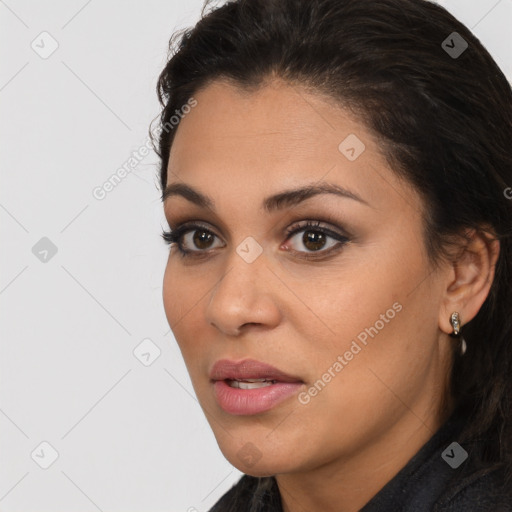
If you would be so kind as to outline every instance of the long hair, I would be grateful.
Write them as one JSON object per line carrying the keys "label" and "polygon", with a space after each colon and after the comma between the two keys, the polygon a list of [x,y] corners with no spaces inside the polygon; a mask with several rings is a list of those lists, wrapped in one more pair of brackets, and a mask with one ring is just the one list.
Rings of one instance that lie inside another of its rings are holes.
{"label": "long hair", "polygon": [[[210,2],[205,3],[200,20],[194,27],[176,32],[170,40],[168,61],[159,78],[157,90],[162,107],[156,149],[161,161],[160,183],[165,188],[170,148],[178,125],[171,121],[193,95],[216,79],[228,79],[241,88],[256,90],[274,75],[327,96],[337,105],[350,109],[374,133],[391,168],[415,187],[428,207],[424,220],[424,240],[429,259],[435,264],[445,258],[449,240],[467,228],[490,230],[500,242],[501,248],[490,293],[475,318],[461,329],[468,346],[465,356],[455,355],[449,381],[456,405],[468,419],[460,440],[483,439],[486,464],[504,464],[507,489],[512,489],[512,249],[511,242],[512,208],[512,88],[492,57],[473,33],[441,6],[425,0],[234,0],[207,11]],[[271,478],[260,479],[260,488],[271,489],[275,483]]]}

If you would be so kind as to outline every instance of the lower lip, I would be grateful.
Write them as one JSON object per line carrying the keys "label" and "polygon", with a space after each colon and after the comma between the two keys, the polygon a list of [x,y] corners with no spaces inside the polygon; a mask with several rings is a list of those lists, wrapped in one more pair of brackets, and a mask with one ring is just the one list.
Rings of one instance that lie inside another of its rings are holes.
{"label": "lower lip", "polygon": [[217,401],[222,409],[229,414],[238,415],[252,415],[261,413],[271,409],[292,395],[296,394],[303,384],[299,382],[290,383],[286,382],[278,382],[269,386],[248,390],[230,387],[226,381],[215,381],[214,386],[214,390]]}

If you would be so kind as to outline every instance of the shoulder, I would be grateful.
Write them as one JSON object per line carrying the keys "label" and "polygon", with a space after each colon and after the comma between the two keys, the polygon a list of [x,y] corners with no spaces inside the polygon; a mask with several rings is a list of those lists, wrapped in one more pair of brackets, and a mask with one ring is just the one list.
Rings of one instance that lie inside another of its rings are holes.
{"label": "shoulder", "polygon": [[505,496],[503,489],[503,468],[499,465],[495,467],[483,469],[474,472],[470,475],[457,481],[447,489],[437,501],[432,512],[512,512],[512,499],[509,495]]}

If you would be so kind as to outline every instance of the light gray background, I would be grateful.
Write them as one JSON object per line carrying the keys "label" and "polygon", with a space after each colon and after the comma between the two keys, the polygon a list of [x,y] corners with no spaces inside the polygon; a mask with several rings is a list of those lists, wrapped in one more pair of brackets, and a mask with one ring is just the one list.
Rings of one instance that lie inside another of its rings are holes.
{"label": "light gray background", "polygon": [[[166,226],[160,203],[154,154],[148,155],[101,201],[91,192],[111,177],[147,140],[148,124],[159,112],[155,91],[157,77],[165,62],[168,40],[175,30],[197,22],[203,0],[158,0],[140,1],[60,0],[50,3],[25,0],[0,0],[0,136],[2,180],[0,190],[1,263],[0,282],[1,334],[0,431],[0,512],[207,511],[241,475],[222,455],[194,395],[181,355],[166,321],[162,303],[162,278],[168,249],[159,237],[161,226]],[[512,0],[448,0],[440,2],[476,33],[511,80],[512,76]],[[57,254],[45,253],[45,246],[34,246],[45,236],[57,247]],[[147,366],[134,356],[134,348],[147,339],[141,350]],[[49,443],[59,456],[46,470],[40,466],[51,462],[52,450],[41,442]],[[55,39],[59,48],[47,58],[40,57],[51,50]]]}

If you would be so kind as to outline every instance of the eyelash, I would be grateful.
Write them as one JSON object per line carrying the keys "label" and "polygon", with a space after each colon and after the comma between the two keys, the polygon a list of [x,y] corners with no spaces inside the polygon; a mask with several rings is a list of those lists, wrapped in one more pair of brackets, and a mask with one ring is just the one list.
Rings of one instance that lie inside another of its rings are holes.
{"label": "eyelash", "polygon": [[[306,221],[306,223],[300,225],[295,224],[286,230],[286,241],[294,235],[302,231],[309,231],[318,232],[323,234],[340,242],[327,250],[313,251],[305,254],[301,251],[292,251],[302,254],[301,258],[308,259],[320,259],[316,254],[320,254],[320,257],[325,257],[343,246],[350,241],[350,238],[335,232],[324,227],[320,227],[320,221]],[[200,224],[193,223],[191,224],[183,224],[170,231],[163,231],[161,235],[166,244],[170,244],[176,243],[179,252],[182,257],[193,257],[198,258],[203,257],[209,252],[204,250],[198,250],[196,251],[184,249],[182,243],[182,239],[185,234],[199,229],[216,236],[210,229]]]}

